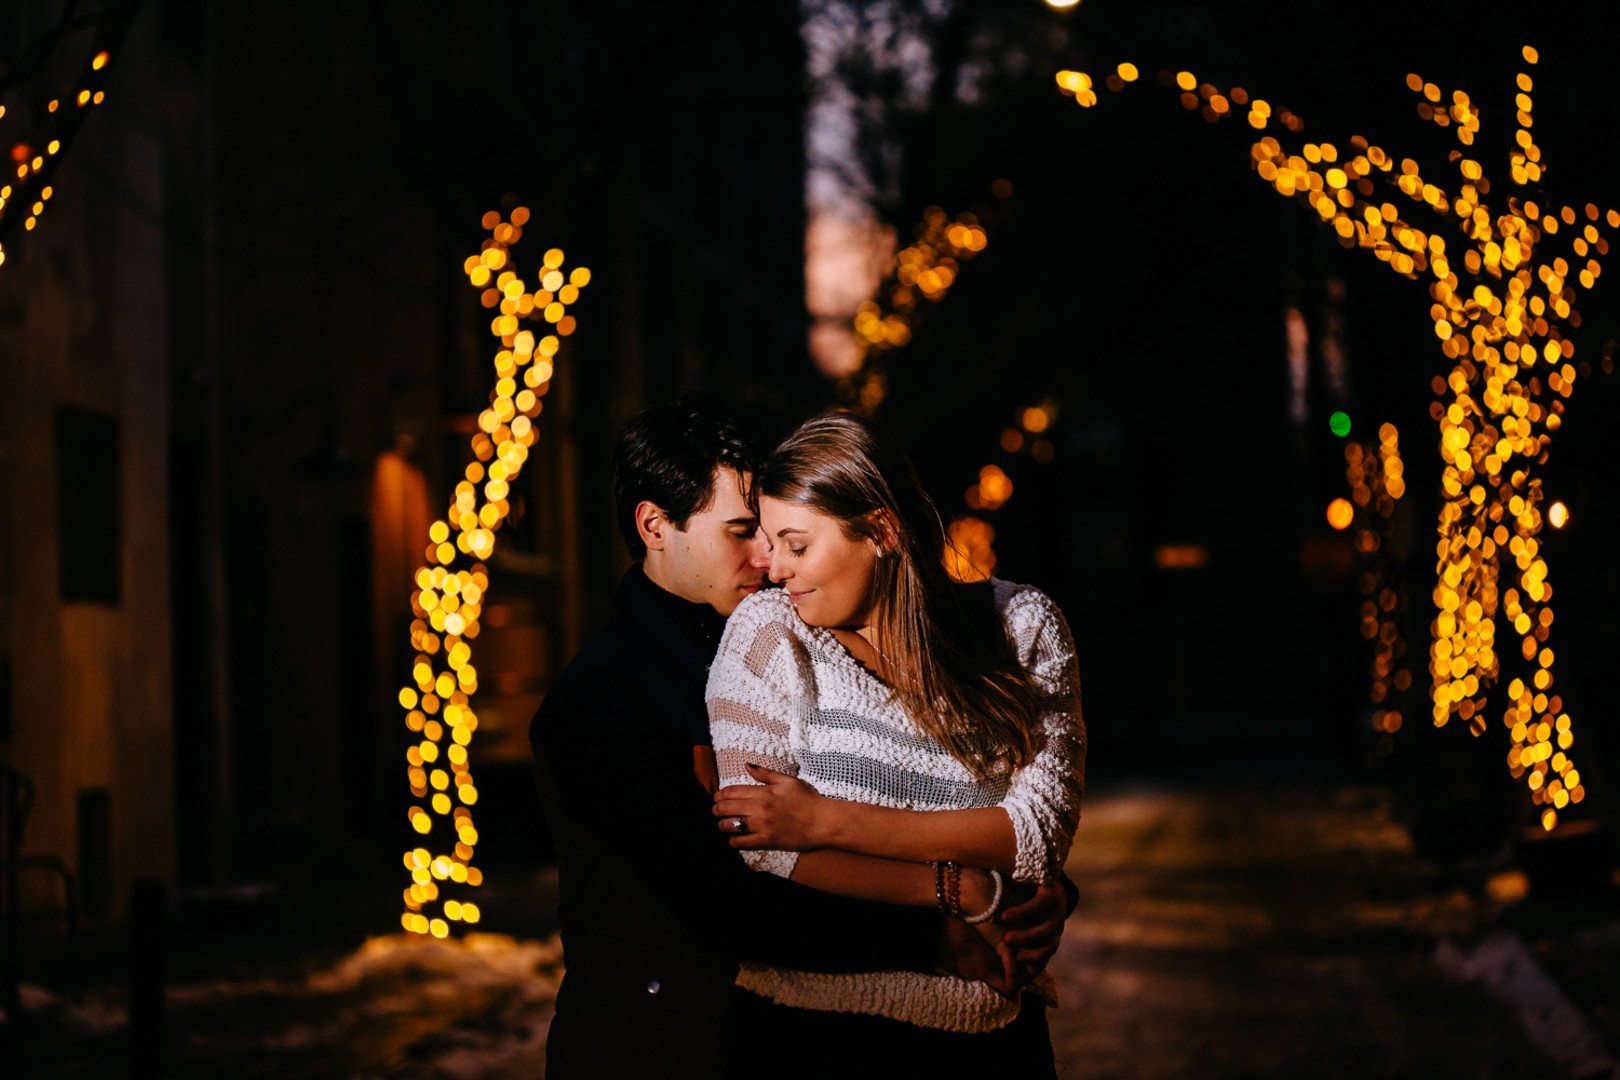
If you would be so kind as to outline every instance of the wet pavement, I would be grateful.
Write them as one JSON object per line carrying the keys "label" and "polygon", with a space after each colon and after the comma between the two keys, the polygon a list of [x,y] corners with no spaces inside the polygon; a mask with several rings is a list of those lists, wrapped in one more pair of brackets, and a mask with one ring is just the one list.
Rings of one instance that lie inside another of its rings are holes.
{"label": "wet pavement", "polygon": [[1615,1067],[1596,1030],[1544,975],[1532,986],[1523,967],[1537,970],[1520,938],[1501,929],[1504,910],[1524,885],[1513,873],[1498,875],[1476,894],[1418,858],[1385,802],[1370,790],[1342,790],[1334,794],[1222,792],[1199,795],[1140,792],[1091,801],[1069,869],[1083,895],[1055,964],[1064,1005],[1052,1019],[1060,1076],[1093,1078],[1138,1076],[1487,1077],[1615,1075]]}
{"label": "wet pavement", "polygon": [[[1092,794],[1069,868],[1083,895],[1053,966],[1063,1004],[1050,1018],[1060,1074],[1064,1078],[1317,1076],[1505,1077],[1614,1076],[1615,995],[1607,975],[1620,959],[1620,922],[1602,912],[1575,926],[1524,918],[1526,880],[1509,870],[1465,884],[1419,858],[1383,798],[1371,789],[1189,792],[1145,789]],[[491,890],[484,926],[519,931],[443,943],[383,934],[348,952],[284,957],[273,965],[234,965],[229,976],[176,982],[167,995],[167,1074],[178,1077],[537,1077],[543,1071],[545,1031],[561,966],[558,944],[540,933],[554,895],[549,874]],[[117,988],[91,988],[80,1007],[32,990],[23,1024],[9,1027],[13,1065],[5,1076],[114,1076],[127,1065],[127,1015]]]}

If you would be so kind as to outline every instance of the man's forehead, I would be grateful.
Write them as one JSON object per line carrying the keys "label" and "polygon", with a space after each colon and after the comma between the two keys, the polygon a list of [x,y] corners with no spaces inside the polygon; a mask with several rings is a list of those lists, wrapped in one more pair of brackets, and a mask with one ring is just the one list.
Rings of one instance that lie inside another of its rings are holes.
{"label": "man's forehead", "polygon": [[716,470],[713,481],[713,497],[710,505],[705,512],[725,521],[755,520],[756,516],[748,504],[747,494],[751,481],[751,475],[721,465]]}

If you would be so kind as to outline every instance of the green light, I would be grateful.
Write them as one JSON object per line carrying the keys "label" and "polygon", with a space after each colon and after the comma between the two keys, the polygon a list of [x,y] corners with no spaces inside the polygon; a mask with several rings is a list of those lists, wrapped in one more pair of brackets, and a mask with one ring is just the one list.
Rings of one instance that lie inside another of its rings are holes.
{"label": "green light", "polygon": [[1331,415],[1329,423],[1330,428],[1335,435],[1341,437],[1347,436],[1351,429],[1351,420],[1348,414],[1342,411],[1336,411]]}

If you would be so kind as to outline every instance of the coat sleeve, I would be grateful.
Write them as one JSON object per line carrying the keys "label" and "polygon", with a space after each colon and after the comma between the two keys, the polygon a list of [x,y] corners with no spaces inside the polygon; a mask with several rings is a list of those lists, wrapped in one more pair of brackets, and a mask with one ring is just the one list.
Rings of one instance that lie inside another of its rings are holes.
{"label": "coat sleeve", "polygon": [[750,871],[716,826],[710,796],[693,776],[691,749],[677,731],[646,722],[656,711],[647,691],[622,673],[601,670],[554,689],[530,730],[543,799],[555,830],[580,835],[599,856],[624,860],[652,895],[701,942],[718,955],[799,969],[836,972],[892,969],[933,971],[942,927],[932,910],[870,903],[824,894],[776,876]]}
{"label": "coat sleeve", "polygon": [[1013,775],[1003,804],[1013,824],[1016,841],[1015,880],[1041,883],[1059,875],[1079,823],[1084,786],[1086,755],[1086,731],[1080,708],[1077,659],[1069,627],[1057,606],[1039,590],[1026,589],[1010,600],[1007,615],[1009,629],[1018,645],[1019,658],[1042,698],[1037,718],[1038,749],[1034,758]]}

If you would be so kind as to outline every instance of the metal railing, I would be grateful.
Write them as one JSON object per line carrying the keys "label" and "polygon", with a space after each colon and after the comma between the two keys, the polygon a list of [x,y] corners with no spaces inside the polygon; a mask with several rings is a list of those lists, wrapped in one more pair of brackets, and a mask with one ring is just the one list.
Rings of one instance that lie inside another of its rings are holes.
{"label": "metal railing", "polygon": [[23,871],[44,871],[60,878],[64,895],[63,913],[66,929],[65,981],[75,1003],[81,999],[78,959],[80,944],[79,884],[72,868],[60,856],[44,853],[25,854],[23,848],[26,825],[35,803],[36,790],[32,780],[0,761],[0,869],[4,882],[4,944],[3,984],[0,989],[8,1017],[15,1018],[20,1015],[21,958],[23,934],[23,922],[20,901],[20,881]]}

